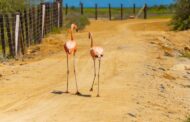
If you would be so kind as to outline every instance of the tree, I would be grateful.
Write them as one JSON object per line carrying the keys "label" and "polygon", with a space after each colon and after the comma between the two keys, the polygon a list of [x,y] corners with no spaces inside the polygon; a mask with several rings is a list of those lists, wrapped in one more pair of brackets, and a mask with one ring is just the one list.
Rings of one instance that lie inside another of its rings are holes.
{"label": "tree", "polygon": [[190,29],[190,0],[176,0],[175,16],[174,16],[172,21],[173,29],[176,30],[185,30]]}

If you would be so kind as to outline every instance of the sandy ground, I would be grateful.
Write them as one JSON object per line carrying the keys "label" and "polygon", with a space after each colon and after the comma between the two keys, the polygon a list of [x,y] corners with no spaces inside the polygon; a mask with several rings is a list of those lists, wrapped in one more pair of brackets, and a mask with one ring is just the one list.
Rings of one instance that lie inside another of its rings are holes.
{"label": "sandy ground", "polygon": [[[0,68],[0,122],[182,122],[190,113],[190,60],[179,56],[179,52],[186,46],[190,45],[190,31],[180,32],[168,32],[169,28],[166,25],[169,20],[147,20],[107,21],[92,21],[90,25],[83,31],[76,34],[77,44],[78,42],[77,65],[78,77],[80,90],[84,96],[78,96],[74,95],[76,90],[75,88],[72,65],[72,60],[70,60],[71,69],[70,82],[70,94],[60,93],[65,91],[66,85],[66,56],[63,50],[63,44],[66,39],[66,35],[62,34],[51,35],[44,40],[43,44],[30,49],[24,61],[13,61],[1,63]],[[95,44],[104,47],[105,51],[105,55],[103,59],[100,80],[101,97],[96,98],[97,86],[97,82],[95,85],[95,90],[92,94],[89,90],[93,76],[93,63],[89,53],[90,42],[87,33],[89,30],[93,32]]]}

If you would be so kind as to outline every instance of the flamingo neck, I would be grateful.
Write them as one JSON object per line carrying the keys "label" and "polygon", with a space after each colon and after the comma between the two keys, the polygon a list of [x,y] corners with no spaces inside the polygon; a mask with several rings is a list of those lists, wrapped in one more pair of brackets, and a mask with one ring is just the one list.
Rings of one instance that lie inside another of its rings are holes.
{"label": "flamingo neck", "polygon": [[92,35],[90,35],[91,45],[92,48],[94,44],[93,45],[93,40]]}
{"label": "flamingo neck", "polygon": [[74,40],[72,28],[71,30],[71,41],[73,41]]}

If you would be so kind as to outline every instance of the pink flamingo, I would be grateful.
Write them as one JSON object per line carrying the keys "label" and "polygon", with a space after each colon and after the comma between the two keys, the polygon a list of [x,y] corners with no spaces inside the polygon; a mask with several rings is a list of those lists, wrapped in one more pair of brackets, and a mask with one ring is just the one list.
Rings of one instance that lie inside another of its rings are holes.
{"label": "pink flamingo", "polygon": [[70,28],[68,32],[69,32],[71,36],[71,40],[67,41],[64,45],[64,47],[67,57],[67,84],[66,93],[69,93],[68,89],[69,83],[68,84],[69,80],[69,55],[73,55],[73,61],[74,73],[75,77],[76,87],[77,90],[76,95],[80,95],[80,93],[78,89],[77,79],[76,74],[76,70],[75,66],[76,68],[75,64],[76,66],[75,61],[75,56],[77,49],[77,45],[75,39],[74,41],[73,32],[74,30],[79,31],[77,30],[78,28],[76,24],[71,24],[71,30]]}
{"label": "pink flamingo", "polygon": [[89,39],[91,40],[91,44],[90,53],[92,57],[94,64],[94,76],[92,85],[90,91],[93,91],[93,88],[94,82],[96,78],[96,60],[97,58],[99,62],[98,77],[98,90],[97,97],[99,97],[99,80],[100,74],[99,76],[100,71],[101,59],[103,56],[103,48],[102,47],[94,46],[92,34],[89,32]]}

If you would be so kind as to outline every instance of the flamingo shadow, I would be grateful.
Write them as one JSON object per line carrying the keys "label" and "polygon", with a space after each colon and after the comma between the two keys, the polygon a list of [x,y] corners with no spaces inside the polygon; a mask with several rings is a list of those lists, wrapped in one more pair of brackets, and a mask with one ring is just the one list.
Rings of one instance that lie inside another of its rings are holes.
{"label": "flamingo shadow", "polygon": [[[61,91],[57,90],[55,90],[50,93],[58,95],[65,94],[69,94],[66,92]],[[80,93],[81,94],[72,94],[70,95],[74,95],[82,97],[90,97],[92,96],[88,94],[84,94]]]}
{"label": "flamingo shadow", "polygon": [[84,94],[80,93],[81,94],[72,94],[75,95],[82,97],[86,97],[87,98],[92,96],[88,94]]}
{"label": "flamingo shadow", "polygon": [[50,93],[59,95],[63,94],[66,94],[68,92],[58,91],[60,90],[55,90]]}

